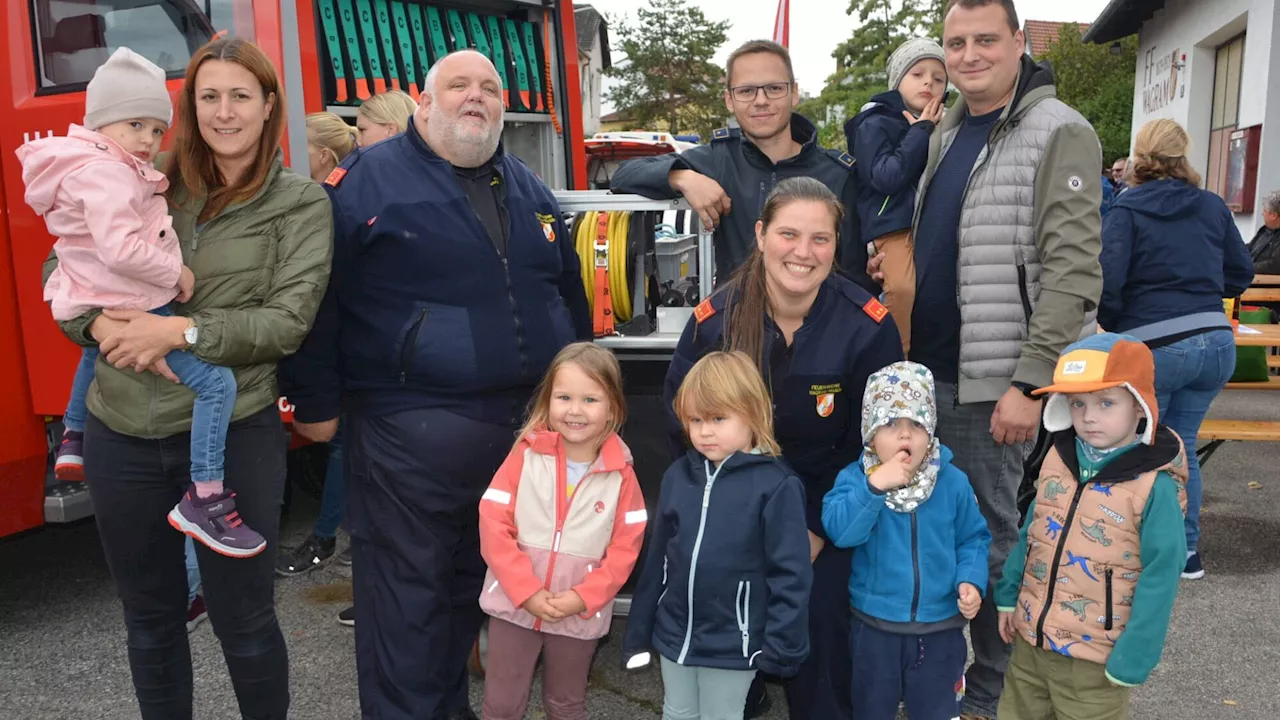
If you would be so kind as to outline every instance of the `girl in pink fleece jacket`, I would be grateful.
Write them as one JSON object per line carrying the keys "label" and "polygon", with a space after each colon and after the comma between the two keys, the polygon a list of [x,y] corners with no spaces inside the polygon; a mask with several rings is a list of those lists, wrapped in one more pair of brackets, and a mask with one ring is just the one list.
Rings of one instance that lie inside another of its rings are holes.
{"label": "girl in pink fleece jacket", "polygon": [[[97,71],[87,87],[84,126],[71,124],[65,137],[50,137],[26,143],[17,150],[26,187],[25,200],[45,221],[50,233],[58,238],[53,247],[59,263],[45,284],[45,296],[57,321],[69,320],[96,309],[141,310],[172,316],[171,301],[187,302],[193,293],[195,278],[184,262],[164,195],[169,180],[152,165],[173,114],[163,70],[127,48],[119,48]],[[226,432],[236,395],[236,381],[230,369],[207,364],[183,349],[164,357],[169,369],[196,394],[191,433],[191,474],[198,496],[215,502],[226,495],[222,489]],[[97,347],[84,348],[64,418],[65,432],[54,466],[59,480],[84,480],[83,435],[87,414],[86,401],[99,353]],[[191,535],[221,554],[236,557],[255,556],[265,548],[263,537],[233,518],[231,526]]]}

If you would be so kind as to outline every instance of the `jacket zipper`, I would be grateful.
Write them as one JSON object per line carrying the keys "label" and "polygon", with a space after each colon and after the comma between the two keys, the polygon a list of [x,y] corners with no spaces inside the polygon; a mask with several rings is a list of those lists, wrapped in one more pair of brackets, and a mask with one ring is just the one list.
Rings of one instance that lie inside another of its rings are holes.
{"label": "jacket zipper", "polygon": [[428,312],[428,308],[422,308],[411,330],[406,336],[406,340],[402,348],[400,382],[402,386],[406,384],[408,375],[412,368],[414,359],[421,330]]}
{"label": "jacket zipper", "polygon": [[656,604],[660,606],[669,588],[667,586],[668,559],[664,554],[663,562],[662,587],[663,589]]}
{"label": "jacket zipper", "polygon": [[707,483],[704,490],[699,524],[691,557],[688,581],[687,600],[687,623],[686,632],[682,647],[676,662],[683,665],[690,647],[693,627],[694,609],[694,592],[697,564],[708,512],[710,495],[716,478],[723,467],[723,461],[713,474],[709,461],[704,460],[704,470],[707,476]]}
{"label": "jacket zipper", "polygon": [[891,199],[892,195],[886,195],[884,202],[881,208],[877,214],[877,216],[882,216],[888,205]]}
{"label": "jacket zipper", "polygon": [[1079,482],[1069,509],[1059,534],[1059,539],[1056,544],[1052,563],[1049,569],[1049,575],[1045,595],[1045,602],[1036,625],[1036,647],[1043,649],[1044,645],[1044,625],[1051,608],[1062,555],[1068,538],[1081,496],[1086,486],[1086,482]]}
{"label": "jacket zipper", "polygon": [[744,658],[749,658],[749,634],[750,581],[743,581],[738,582],[737,597],[735,604],[735,611],[737,615],[737,622],[742,638],[742,650]]}
{"label": "jacket zipper", "polygon": [[1020,248],[1015,247],[1014,250],[1016,254],[1015,263],[1019,285],[1019,294],[1025,317],[1029,335],[1032,313],[1032,308],[1027,285],[1027,272],[1024,259],[1021,252]]}
{"label": "jacket zipper", "polygon": [[[498,257],[502,265],[507,296],[514,319],[521,373],[521,377],[527,377],[529,363],[523,324],[514,295],[514,290],[509,269],[508,255],[499,250],[494,241],[490,240],[488,244]],[[504,229],[507,233],[509,251],[510,225],[510,217],[502,203],[497,203]],[[482,236],[487,237],[488,233],[483,222],[475,208],[471,206],[472,214],[482,232]],[[455,181],[464,192],[461,184],[455,176]],[[500,174],[495,166],[494,170],[495,174]]]}
{"label": "jacket zipper", "polygon": [[913,592],[910,615],[912,623],[916,621],[920,595],[920,572],[918,554],[918,535],[917,514],[913,511],[910,515],[911,521],[911,540],[913,575]]}
{"label": "jacket zipper", "polygon": [[[568,511],[572,505],[573,499],[580,495],[583,486],[588,480],[592,473],[589,469],[580,480],[571,498],[565,499],[567,484],[566,457],[561,453],[557,451],[556,462],[556,499],[557,517],[550,555],[543,585],[544,589],[550,591],[564,526]],[[542,619],[535,619],[534,631],[541,631]]]}
{"label": "jacket zipper", "polygon": [[1107,632],[1113,629],[1113,608],[1112,591],[1113,569],[1108,567],[1105,571],[1105,617],[1104,628]]}

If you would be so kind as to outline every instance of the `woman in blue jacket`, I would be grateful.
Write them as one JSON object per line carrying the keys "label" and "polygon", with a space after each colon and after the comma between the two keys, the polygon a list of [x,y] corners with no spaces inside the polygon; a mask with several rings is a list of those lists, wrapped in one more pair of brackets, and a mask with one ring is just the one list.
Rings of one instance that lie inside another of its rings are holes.
{"label": "woman in blue jacket", "polygon": [[[1148,121],[1138,132],[1128,178],[1130,189],[1118,196],[1104,221],[1101,260],[1105,283],[1098,311],[1098,322],[1107,331],[1128,334],[1145,342],[1154,352],[1159,416],[1191,450],[1196,447],[1198,429],[1211,404],[1234,372],[1236,353],[1232,328],[1222,306],[1222,298],[1239,296],[1252,283],[1254,272],[1249,252],[1224,201],[1215,194],[1198,188],[1200,177],[1187,160],[1190,141],[1183,127],[1170,119]],[[1189,450],[1186,519],[1188,557],[1182,577],[1195,580],[1205,574],[1197,549],[1202,491],[1199,461]]]}
{"label": "woman in blue jacket", "polygon": [[[810,654],[786,689],[792,719],[848,720],[851,716],[850,695],[851,662],[848,641],[850,613],[846,594],[852,554],[831,546],[821,522],[822,501],[840,471],[860,455],[860,403],[866,380],[874,371],[903,358],[900,335],[884,307],[856,283],[832,271],[844,209],[831,191],[812,178],[789,178],[779,182],[767,200],[756,227],[757,249],[732,280],[699,305],[679,342],[664,384],[668,409],[690,368],[703,356],[715,350],[742,350],[757,363],[772,395],[774,424],[784,458],[803,482],[806,497],[805,510],[813,569],[813,587],[809,602]],[[668,418],[674,458],[684,454],[684,431],[672,411]]]}

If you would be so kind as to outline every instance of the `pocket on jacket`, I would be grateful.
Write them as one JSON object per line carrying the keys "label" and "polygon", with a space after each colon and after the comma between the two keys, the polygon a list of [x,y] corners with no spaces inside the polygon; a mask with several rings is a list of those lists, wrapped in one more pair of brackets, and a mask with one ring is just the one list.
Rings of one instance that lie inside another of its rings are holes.
{"label": "pocket on jacket", "polygon": [[394,355],[400,384],[452,390],[469,390],[477,384],[478,372],[473,335],[468,311],[464,308],[422,303],[418,303],[402,325]]}
{"label": "pocket on jacket", "polygon": [[751,581],[743,579],[738,582],[735,606],[735,613],[742,644],[742,654],[744,658],[750,658],[751,640]]}

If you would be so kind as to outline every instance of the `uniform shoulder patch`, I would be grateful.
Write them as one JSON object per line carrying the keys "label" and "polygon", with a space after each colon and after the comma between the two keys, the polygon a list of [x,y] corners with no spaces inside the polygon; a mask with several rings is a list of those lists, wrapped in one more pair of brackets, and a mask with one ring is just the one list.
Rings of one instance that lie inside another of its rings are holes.
{"label": "uniform shoulder patch", "polygon": [[863,311],[877,323],[881,323],[888,313],[888,309],[874,297],[866,302],[862,307]]}
{"label": "uniform shoulder patch", "polygon": [[711,299],[707,298],[697,305],[694,310],[694,316],[698,324],[700,324],[717,313],[716,309],[712,306]]}
{"label": "uniform shoulder patch", "polygon": [[838,162],[839,162],[847,168],[852,168],[855,163],[855,159],[848,152],[840,152],[836,158]]}
{"label": "uniform shoulder patch", "polygon": [[323,184],[332,187],[337,187],[340,183],[347,173],[347,169],[339,167],[330,172],[323,181]]}
{"label": "uniform shoulder patch", "polygon": [[718,128],[712,131],[712,140],[723,140],[730,137],[730,131],[728,127],[721,127],[723,128]]}

